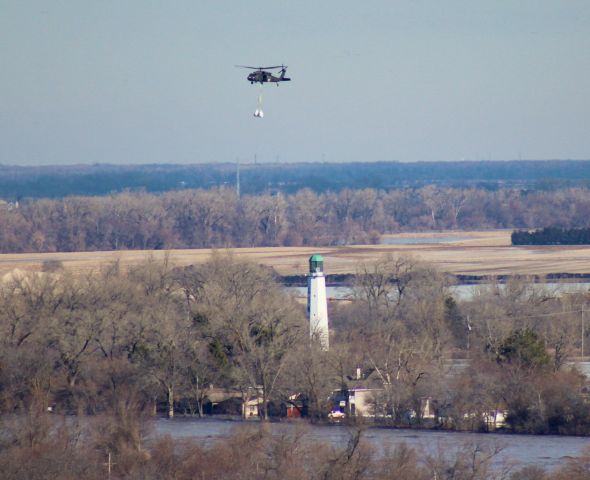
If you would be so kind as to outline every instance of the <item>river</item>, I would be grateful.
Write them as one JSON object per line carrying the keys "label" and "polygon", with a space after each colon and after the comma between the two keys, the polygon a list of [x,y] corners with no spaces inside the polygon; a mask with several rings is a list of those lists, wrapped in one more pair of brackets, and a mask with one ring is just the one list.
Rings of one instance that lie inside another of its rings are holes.
{"label": "river", "polygon": [[[590,438],[570,436],[544,436],[505,434],[491,434],[404,429],[394,429],[373,427],[366,430],[363,435],[379,452],[404,443],[420,451],[435,455],[439,452],[452,455],[455,451],[466,445],[477,444],[484,447],[501,446],[502,450],[495,459],[494,464],[498,466],[508,464],[518,466],[535,465],[551,469],[563,464],[568,458],[579,456],[590,447]],[[256,422],[245,422],[210,419],[176,418],[172,420],[158,419],[155,423],[155,434],[168,435],[175,439],[192,439],[206,446],[230,436],[235,428]],[[344,446],[349,438],[349,428],[343,425],[311,425],[298,422],[270,423],[272,433],[276,435],[295,432],[301,429],[303,433],[303,438],[311,441],[327,443],[337,446]]]}
{"label": "river", "polygon": [[[547,436],[500,434],[489,434],[401,429],[370,428],[363,434],[375,447],[382,450],[404,443],[420,451],[435,455],[440,451],[451,453],[467,444],[477,444],[490,447],[497,445],[503,448],[500,454],[496,457],[495,465],[513,464],[517,467],[535,465],[552,469],[564,463],[567,459],[581,455],[585,449],[590,449],[590,438],[569,436]],[[213,420],[176,419],[172,421],[161,419],[156,423],[156,433],[169,434],[174,438],[193,438],[206,444],[228,437],[236,426],[236,422]],[[348,428],[340,425],[305,426],[305,437],[312,441],[328,442],[334,445],[345,445],[348,438]],[[564,283],[531,284],[537,291],[542,290],[552,296],[558,296],[565,293],[586,292],[590,289],[590,282]],[[388,238],[382,243],[393,244],[443,243],[464,240],[468,237],[419,237],[417,238]],[[450,288],[453,296],[458,300],[471,300],[484,285],[457,285]],[[352,297],[352,288],[345,286],[327,287],[328,297],[335,299],[345,299]],[[274,434],[278,434],[298,428],[294,424],[270,424]],[[295,297],[305,297],[308,293],[306,287],[287,287]],[[590,362],[578,362],[577,366],[590,378]]]}
{"label": "river", "polygon": [[[535,283],[529,285],[539,294],[543,293],[548,296],[557,297],[565,294],[580,293],[587,293],[590,289],[590,283],[586,282],[560,282],[552,283],[548,282],[546,283]],[[490,286],[487,284],[461,284],[459,285],[453,285],[449,287],[450,294],[458,301],[470,301],[481,291]],[[353,297],[354,292],[352,287],[348,286],[326,286],[328,299],[345,300]],[[299,298],[307,298],[307,287],[285,287],[286,291]],[[499,284],[498,287],[501,291],[506,288],[506,284]]]}

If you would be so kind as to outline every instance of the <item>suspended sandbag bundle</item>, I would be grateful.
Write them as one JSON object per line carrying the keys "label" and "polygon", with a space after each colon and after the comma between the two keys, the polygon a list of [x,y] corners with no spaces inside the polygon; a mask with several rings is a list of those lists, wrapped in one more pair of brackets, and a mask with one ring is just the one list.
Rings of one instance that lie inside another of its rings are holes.
{"label": "suspended sandbag bundle", "polygon": [[264,114],[262,108],[262,87],[261,85],[260,92],[258,98],[258,104],[256,109],[254,113],[254,117],[263,118],[264,116]]}

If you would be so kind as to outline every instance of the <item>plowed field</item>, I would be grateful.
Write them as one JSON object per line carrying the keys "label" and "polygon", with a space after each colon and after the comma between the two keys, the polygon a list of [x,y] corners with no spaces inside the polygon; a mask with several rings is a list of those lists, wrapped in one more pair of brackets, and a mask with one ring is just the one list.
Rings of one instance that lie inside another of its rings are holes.
{"label": "plowed field", "polygon": [[[237,248],[229,250],[236,256],[245,257],[273,267],[281,274],[306,274],[308,257],[314,253],[321,253],[325,258],[326,273],[353,273],[359,263],[375,261],[386,254],[410,255],[435,265],[441,270],[456,274],[471,275],[574,273],[590,273],[590,246],[580,246],[514,247],[510,245],[510,231],[448,232],[404,234],[386,236],[385,240],[396,244],[320,247]],[[79,252],[34,254],[0,254],[0,275],[4,276],[15,269],[37,271],[42,270],[44,261],[59,260],[63,266],[76,272],[89,272],[95,270],[105,263],[119,260],[124,267],[143,261],[149,254],[161,259],[167,254],[175,265],[182,266],[202,262],[211,255],[211,249],[185,249],[187,250],[155,251]]]}

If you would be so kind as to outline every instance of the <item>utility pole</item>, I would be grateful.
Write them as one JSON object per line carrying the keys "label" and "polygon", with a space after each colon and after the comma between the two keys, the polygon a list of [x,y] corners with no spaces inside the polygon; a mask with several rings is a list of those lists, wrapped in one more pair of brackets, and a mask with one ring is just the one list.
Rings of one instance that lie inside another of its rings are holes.
{"label": "utility pole", "polygon": [[114,464],[112,461],[112,455],[110,451],[108,451],[108,458],[107,463],[105,463],[106,468],[107,466],[108,478],[107,476],[108,480],[112,479],[111,478],[112,468]]}
{"label": "utility pole", "polygon": [[240,165],[239,158],[237,158],[236,161],[236,193],[238,200],[240,197]]}
{"label": "utility pole", "polygon": [[584,307],[582,304],[581,317],[582,322],[581,350],[582,361],[584,360],[585,346],[585,322]]}
{"label": "utility pole", "polygon": [[470,320],[470,316],[468,313],[467,318],[467,346],[466,344],[468,353],[469,356],[470,348],[470,335],[472,328],[472,326]]}

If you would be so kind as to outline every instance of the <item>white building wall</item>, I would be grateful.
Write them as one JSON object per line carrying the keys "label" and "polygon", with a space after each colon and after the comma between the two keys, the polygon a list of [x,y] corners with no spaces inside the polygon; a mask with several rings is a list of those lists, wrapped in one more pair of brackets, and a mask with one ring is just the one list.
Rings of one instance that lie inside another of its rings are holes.
{"label": "white building wall", "polygon": [[308,311],[310,326],[310,335],[312,338],[317,337],[321,342],[322,346],[325,350],[329,350],[329,336],[328,323],[327,298],[324,273],[319,272],[309,273],[308,280]]}

